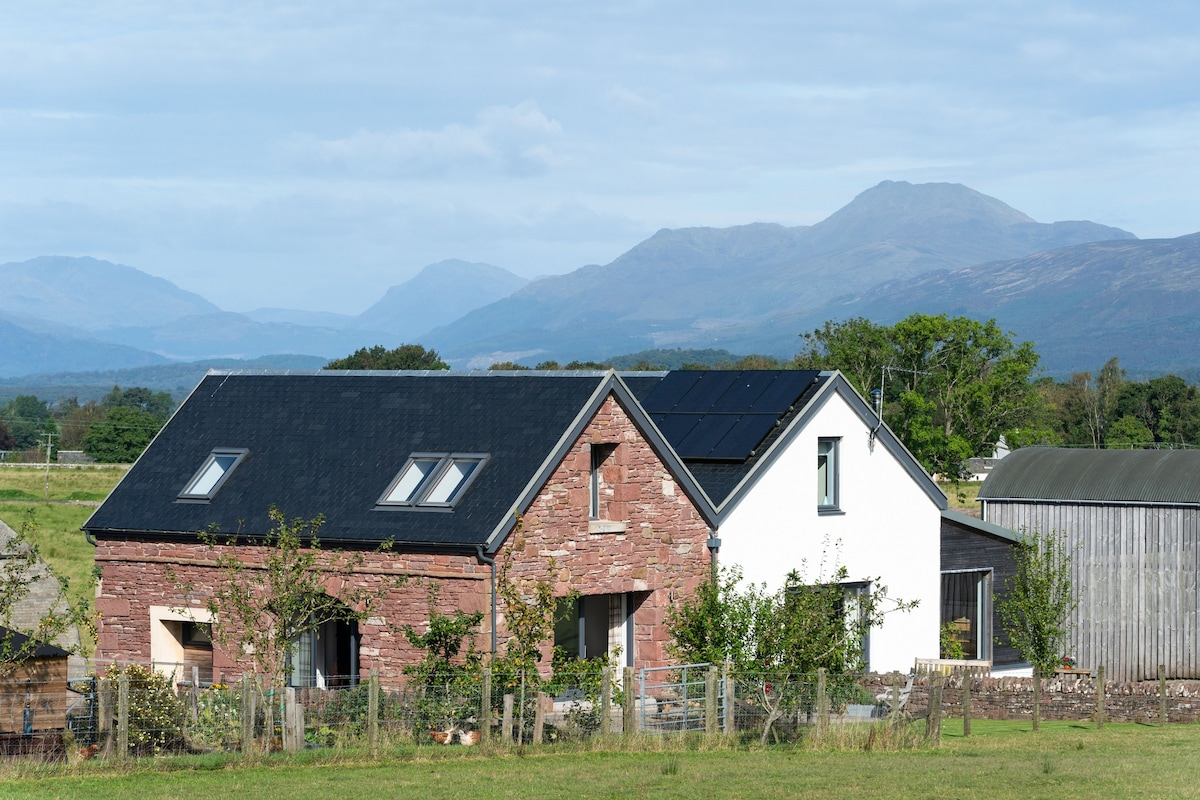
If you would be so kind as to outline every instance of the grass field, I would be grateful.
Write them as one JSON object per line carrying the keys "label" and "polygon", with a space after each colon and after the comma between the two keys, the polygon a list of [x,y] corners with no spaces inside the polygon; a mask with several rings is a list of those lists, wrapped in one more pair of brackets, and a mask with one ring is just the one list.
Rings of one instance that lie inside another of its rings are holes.
{"label": "grass field", "polygon": [[31,537],[55,572],[69,581],[69,593],[72,599],[91,599],[94,589],[93,569],[94,551],[79,528],[125,473],[127,467],[50,468],[49,473],[49,502],[46,501],[47,469],[33,466],[0,466],[0,519],[17,531],[32,512],[34,525]]}
{"label": "grass field", "polygon": [[153,760],[122,770],[90,762],[78,767],[8,767],[8,779],[0,782],[0,796],[8,798],[194,798],[252,796],[259,800],[352,797],[488,798],[857,798],[954,798],[988,800],[999,798],[1182,798],[1200,796],[1200,725],[1158,727],[1110,724],[1101,731],[1086,723],[1044,723],[1039,734],[1030,733],[1028,723],[975,721],[971,739],[964,739],[948,724],[941,748],[894,752],[783,748],[740,750],[704,747],[700,739],[681,744],[642,743],[635,752],[596,748],[584,750],[510,750],[491,753],[429,747],[396,752],[375,762],[309,752],[290,760],[270,758],[248,763],[224,756]]}

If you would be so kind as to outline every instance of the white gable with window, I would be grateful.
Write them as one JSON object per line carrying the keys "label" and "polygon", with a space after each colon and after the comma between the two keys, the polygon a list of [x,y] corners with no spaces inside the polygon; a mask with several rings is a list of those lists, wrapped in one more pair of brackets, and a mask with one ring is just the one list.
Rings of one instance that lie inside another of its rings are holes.
{"label": "white gable with window", "polygon": [[866,405],[839,375],[794,419],[730,501],[719,528],[721,564],[740,564],[746,580],[765,583],[776,591],[790,570],[799,570],[808,582],[825,580],[840,564],[847,567],[850,581],[881,580],[891,598],[920,601],[916,610],[888,614],[883,627],[872,630],[868,644],[869,667],[876,671],[911,670],[915,657],[937,656],[940,613],[940,515],[945,498],[887,429],[873,431],[876,421]]}

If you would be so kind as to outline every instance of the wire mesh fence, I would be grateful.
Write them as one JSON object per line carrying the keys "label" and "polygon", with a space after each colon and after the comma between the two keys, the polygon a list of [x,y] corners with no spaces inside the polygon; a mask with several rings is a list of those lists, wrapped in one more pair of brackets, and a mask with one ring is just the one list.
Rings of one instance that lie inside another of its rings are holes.
{"label": "wire mesh fence", "polygon": [[[376,748],[396,746],[474,746],[486,742],[535,744],[577,742],[608,734],[675,735],[721,735],[738,744],[796,744],[874,727],[936,738],[941,717],[1029,719],[1032,709],[1031,680],[950,673],[914,674],[738,673],[726,665],[687,665],[668,668],[561,674],[550,680],[476,670],[417,677],[324,676],[324,688],[273,686],[248,675],[229,683],[179,679],[189,673],[164,665],[123,664],[94,667],[87,676],[76,678],[32,671],[0,677],[0,755],[47,758],[124,758],[187,753],[293,751],[310,748]],[[1137,687],[1111,684],[1090,675],[1073,675],[1043,680],[1042,718],[1191,722],[1200,717],[1200,682],[1162,680]]]}

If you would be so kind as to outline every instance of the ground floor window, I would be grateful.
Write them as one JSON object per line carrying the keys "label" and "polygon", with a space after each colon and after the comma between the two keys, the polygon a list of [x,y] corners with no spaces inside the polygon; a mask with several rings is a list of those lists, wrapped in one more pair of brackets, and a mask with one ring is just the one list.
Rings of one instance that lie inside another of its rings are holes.
{"label": "ground floor window", "polygon": [[943,642],[955,642],[962,650],[966,659],[992,660],[992,570],[987,570],[943,572],[941,586],[941,621]]}
{"label": "ground floor window", "polygon": [[359,636],[357,621],[329,621],[313,630],[304,632],[293,642],[287,665],[288,685],[300,688],[333,688],[358,685],[358,672]]}
{"label": "ground floor window", "polygon": [[560,601],[555,626],[555,646],[582,659],[602,657],[619,666],[632,666],[634,662],[633,616],[637,601],[634,593],[587,595]]}
{"label": "ground floor window", "polygon": [[198,683],[203,686],[212,683],[214,679],[212,634],[213,616],[206,608],[178,608],[151,606],[150,611],[150,633],[151,659],[155,668],[160,672],[169,675],[175,683]]}

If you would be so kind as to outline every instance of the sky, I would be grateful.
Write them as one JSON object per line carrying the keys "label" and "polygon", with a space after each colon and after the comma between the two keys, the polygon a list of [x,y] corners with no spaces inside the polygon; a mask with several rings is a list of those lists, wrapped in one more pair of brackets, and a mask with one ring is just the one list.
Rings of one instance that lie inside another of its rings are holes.
{"label": "sky", "polygon": [[963,183],[1045,222],[1086,218],[1152,239],[1200,232],[1200,4],[1189,2],[878,0],[615,2],[443,0],[328,3],[15,0],[0,23],[0,264],[45,255],[94,256],[135,267],[198,293],[230,312],[273,306],[357,314],[426,265],[450,258],[489,262],[530,278],[609,262],[661,228],[817,223],[881,180]]}

